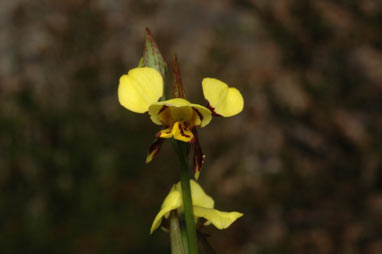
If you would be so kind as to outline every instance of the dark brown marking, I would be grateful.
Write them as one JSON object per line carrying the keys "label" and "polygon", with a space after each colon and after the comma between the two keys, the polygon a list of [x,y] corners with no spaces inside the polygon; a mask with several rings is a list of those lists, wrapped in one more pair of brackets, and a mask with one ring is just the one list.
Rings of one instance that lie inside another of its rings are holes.
{"label": "dark brown marking", "polygon": [[199,141],[197,131],[195,127],[192,131],[192,132],[194,136],[194,141],[195,139],[194,146],[193,162],[193,166],[194,176],[198,170],[200,174],[200,172],[203,166],[205,160],[205,156],[202,151]]}
{"label": "dark brown marking", "polygon": [[199,117],[202,122],[203,120],[203,116],[199,111],[199,110],[194,107],[191,108],[196,112]]}
{"label": "dark brown marking", "polygon": [[156,138],[158,139],[155,139],[153,143],[151,144],[149,148],[148,157],[151,156],[151,160],[150,161],[154,159],[159,152],[162,144],[163,144],[164,140],[165,139],[160,138]]}
{"label": "dark brown marking", "polygon": [[208,110],[209,108],[212,113],[212,116],[218,117],[222,117],[220,114],[216,113],[215,108],[212,107],[208,101],[207,99],[208,104],[207,106]]}
{"label": "dark brown marking", "polygon": [[181,135],[185,137],[190,138],[190,135],[185,134],[183,128],[182,124],[179,124],[180,128]]}
{"label": "dark brown marking", "polygon": [[167,107],[168,109],[168,106],[164,105],[163,106],[160,110],[159,109],[158,115],[162,113]]}

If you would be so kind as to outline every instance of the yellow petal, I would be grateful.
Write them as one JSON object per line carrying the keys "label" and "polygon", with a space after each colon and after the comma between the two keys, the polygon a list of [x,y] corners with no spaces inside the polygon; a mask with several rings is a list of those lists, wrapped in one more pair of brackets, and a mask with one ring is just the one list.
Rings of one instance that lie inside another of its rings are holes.
{"label": "yellow petal", "polygon": [[[152,104],[149,108],[149,113],[153,122],[160,125],[164,123],[170,125],[171,123],[166,122],[171,122],[173,123],[179,121],[179,122],[183,121],[187,121],[192,119],[193,115],[197,113],[199,120],[200,118],[200,123],[201,127],[205,126],[212,120],[211,111],[207,108],[197,104],[193,104],[186,100],[181,98],[175,98],[169,100],[157,102]],[[165,109],[166,116],[172,119],[165,120],[160,118],[160,113]]]}
{"label": "yellow petal", "polygon": [[177,209],[182,206],[182,200],[181,191],[180,193],[174,185],[165,199],[158,214],[156,216],[154,220],[150,230],[150,234],[159,227],[162,221],[163,217],[168,217],[170,211]]}
{"label": "yellow petal", "polygon": [[216,228],[220,229],[224,229],[228,227],[235,221],[242,216],[243,216],[243,214],[238,212],[225,212],[221,211],[211,208],[209,208],[194,206],[194,216],[197,217],[202,217],[206,219],[207,221],[212,223]]}
{"label": "yellow petal", "polygon": [[[191,179],[190,180],[191,194],[192,198],[193,206],[197,206],[207,208],[213,208],[214,206],[214,201],[210,196],[206,194],[202,188],[195,180]],[[176,188],[181,194],[181,184],[180,182],[176,184]]]}
{"label": "yellow petal", "polygon": [[233,87],[228,87],[228,85],[221,81],[213,78],[204,78],[202,82],[203,92],[204,96],[216,113],[224,117],[228,117],[233,116],[241,112],[244,105],[244,101],[242,96],[239,90]]}
{"label": "yellow petal", "polygon": [[192,132],[184,128],[184,124],[179,122],[175,122],[172,127],[162,130],[159,133],[159,137],[162,138],[169,138],[173,137],[175,139],[185,142],[193,142],[194,138],[194,136]]}
{"label": "yellow petal", "polygon": [[[238,212],[225,212],[213,209],[214,205],[214,200],[209,196],[208,196],[197,182],[191,179],[190,182],[191,191],[195,220],[200,217],[204,218],[208,221],[204,225],[212,224],[219,229],[223,229],[228,227],[237,219],[244,215]],[[162,221],[163,217],[168,218],[171,211],[177,209],[179,213],[183,213],[183,205],[181,189],[181,183],[179,182],[173,186],[164,201],[159,212],[156,216],[154,220],[150,230],[150,234],[159,227]]]}
{"label": "yellow petal", "polygon": [[124,75],[120,78],[118,90],[118,96],[120,104],[126,108],[134,112],[139,113],[143,113],[147,112],[149,107],[152,103],[157,102],[163,93],[163,80],[161,74],[156,70],[152,68],[144,67],[139,67],[133,69],[129,71],[127,75]]}
{"label": "yellow petal", "polygon": [[196,110],[196,111],[201,119],[201,123],[200,126],[203,127],[207,125],[208,125],[212,118],[212,114],[210,110],[207,108],[203,106],[196,104],[192,104],[193,109]]}

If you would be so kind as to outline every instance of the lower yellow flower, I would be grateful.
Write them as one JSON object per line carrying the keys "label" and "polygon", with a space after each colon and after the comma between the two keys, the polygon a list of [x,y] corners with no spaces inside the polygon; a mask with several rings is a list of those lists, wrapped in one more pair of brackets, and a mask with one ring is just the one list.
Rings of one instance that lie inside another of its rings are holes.
{"label": "lower yellow flower", "polygon": [[[224,229],[228,227],[235,221],[244,214],[237,212],[225,212],[214,209],[214,200],[209,196],[208,196],[197,182],[193,180],[190,180],[191,192],[193,207],[194,215],[196,220],[199,218],[203,218],[208,221],[203,225],[213,224],[216,228],[220,229]],[[168,218],[172,210],[178,210],[178,214],[183,212],[183,207],[182,194],[181,189],[180,182],[179,182],[173,186],[162,204],[161,208],[159,212],[156,216],[154,220],[150,230],[150,234],[157,229],[160,225],[162,221],[163,217]]]}

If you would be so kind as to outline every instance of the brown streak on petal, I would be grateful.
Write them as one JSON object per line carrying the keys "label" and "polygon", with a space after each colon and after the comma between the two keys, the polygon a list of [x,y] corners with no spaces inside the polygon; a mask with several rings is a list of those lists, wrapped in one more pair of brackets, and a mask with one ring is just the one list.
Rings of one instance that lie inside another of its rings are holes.
{"label": "brown streak on petal", "polygon": [[207,99],[208,106],[207,104],[207,108],[212,112],[212,116],[218,117],[222,117],[220,114],[216,113],[215,108],[212,107],[208,101]]}
{"label": "brown streak on petal", "polygon": [[166,108],[167,108],[169,107],[165,105],[159,110],[158,115],[162,113]]}
{"label": "brown streak on petal", "polygon": [[203,116],[199,111],[199,110],[194,107],[191,108],[196,112],[199,117],[201,122],[203,121]]}
{"label": "brown streak on petal", "polygon": [[189,138],[190,138],[190,136],[184,133],[184,130],[182,125],[180,123],[179,128],[182,136]]}
{"label": "brown streak on petal", "polygon": [[170,113],[169,114],[172,112],[165,112],[166,109],[169,108],[167,105],[163,105],[161,109],[159,110],[157,114],[160,122],[164,125],[167,125],[165,126],[170,127],[171,125],[171,123],[166,123],[162,117],[163,113],[164,114]]}
{"label": "brown streak on petal", "polygon": [[222,115],[218,114],[214,111],[212,111],[212,116],[215,117],[224,117]]}

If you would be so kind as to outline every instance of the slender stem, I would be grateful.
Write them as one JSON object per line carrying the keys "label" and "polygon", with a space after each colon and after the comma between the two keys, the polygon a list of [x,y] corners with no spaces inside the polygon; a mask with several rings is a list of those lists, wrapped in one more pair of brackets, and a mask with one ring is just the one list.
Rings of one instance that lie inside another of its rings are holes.
{"label": "slender stem", "polygon": [[180,172],[180,180],[181,184],[182,194],[184,209],[184,213],[186,225],[186,229],[188,240],[189,254],[197,254],[198,252],[196,231],[195,224],[191,194],[190,182],[189,173],[189,168],[187,163],[186,152],[186,143],[175,140],[171,140],[173,141],[174,148],[178,156],[181,165]]}

